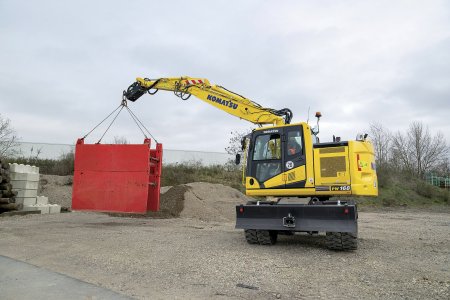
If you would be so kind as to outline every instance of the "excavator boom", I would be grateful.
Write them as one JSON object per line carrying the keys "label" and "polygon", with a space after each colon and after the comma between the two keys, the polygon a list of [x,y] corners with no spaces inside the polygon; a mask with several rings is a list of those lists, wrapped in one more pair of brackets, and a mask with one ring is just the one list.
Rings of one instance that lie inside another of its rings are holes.
{"label": "excavator boom", "polygon": [[292,118],[292,114],[291,110],[286,108],[278,110],[263,107],[257,103],[248,99],[221,86],[211,84],[208,79],[201,78],[181,77],[175,78],[164,78],[156,79],[138,78],[123,94],[126,99],[134,102],[146,93],[154,94],[159,90],[173,91],[175,95],[179,97],[183,100],[187,100],[192,95],[207,103],[216,107],[230,114],[258,125],[265,125],[269,124],[277,126],[278,125],[290,124]]}

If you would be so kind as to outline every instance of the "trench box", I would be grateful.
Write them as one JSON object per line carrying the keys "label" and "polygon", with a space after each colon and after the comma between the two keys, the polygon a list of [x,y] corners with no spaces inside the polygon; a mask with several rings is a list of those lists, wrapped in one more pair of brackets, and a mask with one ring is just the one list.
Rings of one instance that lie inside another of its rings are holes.
{"label": "trench box", "polygon": [[151,139],[145,139],[143,144],[85,144],[83,139],[78,139],[75,149],[74,174],[73,185],[72,210],[132,213],[142,213],[159,210],[160,190],[160,180],[162,165],[162,144],[157,143],[155,149],[150,149]]}

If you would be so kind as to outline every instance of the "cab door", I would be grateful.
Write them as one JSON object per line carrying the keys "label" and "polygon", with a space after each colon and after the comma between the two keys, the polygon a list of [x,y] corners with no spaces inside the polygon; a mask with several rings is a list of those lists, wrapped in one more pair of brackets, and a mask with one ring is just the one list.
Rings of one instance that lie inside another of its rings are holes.
{"label": "cab door", "polygon": [[247,169],[246,189],[284,188],[285,182],[283,174],[284,157],[283,144],[284,143],[283,128],[276,128],[272,129],[258,131],[254,131],[252,136]]}
{"label": "cab door", "polygon": [[283,170],[285,178],[285,188],[304,188],[306,181],[306,161],[305,146],[303,134],[302,126],[298,125],[288,126],[284,128],[284,159]]}

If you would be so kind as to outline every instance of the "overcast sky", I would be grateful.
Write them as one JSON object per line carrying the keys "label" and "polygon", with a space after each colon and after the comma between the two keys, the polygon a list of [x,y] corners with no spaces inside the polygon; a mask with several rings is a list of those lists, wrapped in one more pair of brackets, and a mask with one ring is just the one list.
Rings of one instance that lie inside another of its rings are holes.
{"label": "overcast sky", "polygon": [[[311,110],[311,123],[315,111],[321,111],[321,141],[331,140],[333,134],[350,140],[367,128],[370,122],[377,121],[394,131],[405,130],[413,120],[422,121],[434,131],[441,130],[450,142],[450,1],[210,1],[44,1],[0,0],[0,115],[9,118],[23,141],[58,143],[73,143],[98,123],[120,103],[122,91],[139,76],[149,78],[186,76],[203,77],[271,108],[290,108],[294,113],[294,121],[306,121],[309,106]],[[182,101],[169,92],[161,92],[153,96],[145,96],[130,106],[154,135],[166,148],[223,152],[228,143],[231,131],[252,128],[252,124],[229,115],[192,97],[187,101]],[[123,113],[105,138],[109,142],[116,136],[126,136],[130,142],[142,143],[142,136],[128,115]],[[95,141],[101,133],[100,129],[88,142]]]}

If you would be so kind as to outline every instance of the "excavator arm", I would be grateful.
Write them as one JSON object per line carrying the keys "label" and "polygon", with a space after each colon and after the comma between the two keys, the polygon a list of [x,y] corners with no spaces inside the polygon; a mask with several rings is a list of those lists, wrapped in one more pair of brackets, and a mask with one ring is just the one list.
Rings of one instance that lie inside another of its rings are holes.
{"label": "excavator arm", "polygon": [[192,95],[209,104],[230,114],[258,125],[264,125],[268,124],[277,125],[289,124],[293,116],[291,110],[286,108],[278,110],[263,107],[257,103],[248,99],[221,86],[211,84],[208,79],[201,78],[181,77],[175,78],[163,78],[157,79],[139,78],[123,92],[124,99],[129,100],[134,102],[146,93],[153,95],[159,90],[173,91],[175,95],[179,97],[183,100],[187,100]]}

